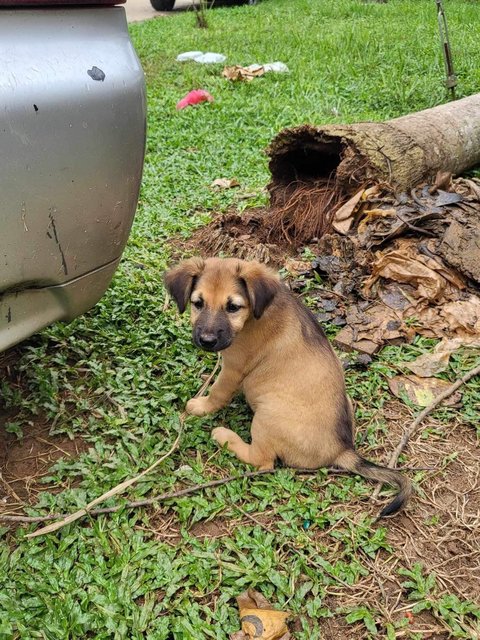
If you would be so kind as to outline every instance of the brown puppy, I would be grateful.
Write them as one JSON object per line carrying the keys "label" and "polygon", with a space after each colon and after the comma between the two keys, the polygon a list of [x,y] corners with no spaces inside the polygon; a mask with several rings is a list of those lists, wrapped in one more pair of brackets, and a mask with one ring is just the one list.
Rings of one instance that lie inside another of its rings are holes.
{"label": "brown puppy", "polygon": [[241,461],[263,469],[272,468],[278,457],[288,466],[314,468],[335,465],[372,480],[396,485],[400,492],[381,512],[380,517],[394,513],[406,503],[411,493],[411,483],[400,472],[375,465],[362,458],[354,451],[352,408],[346,393],[342,367],[314,316],[282,283],[276,273],[259,263],[233,259],[193,258],[183,262],[166,273],[165,282],[181,313],[190,301],[194,344],[208,351],[223,351],[222,369],[208,396],[191,399],[186,407],[188,413],[199,416],[214,412],[227,405],[237,390],[242,390],[254,413],[251,431],[252,443],[247,445],[233,430],[221,427],[212,430],[212,436],[221,445],[226,445]]}

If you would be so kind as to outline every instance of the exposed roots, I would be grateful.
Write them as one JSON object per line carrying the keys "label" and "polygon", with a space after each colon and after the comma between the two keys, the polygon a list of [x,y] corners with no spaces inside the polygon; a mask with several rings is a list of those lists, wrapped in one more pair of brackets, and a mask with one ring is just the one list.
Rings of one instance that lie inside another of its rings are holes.
{"label": "exposed roots", "polygon": [[[232,212],[217,216],[208,225],[197,230],[192,236],[187,246],[195,251],[200,251],[203,256],[224,256],[250,260],[257,260],[273,266],[279,266],[285,258],[285,250],[269,239],[270,227],[269,212],[262,209],[258,209],[240,214]],[[285,239],[281,244],[285,245]]]}
{"label": "exposed roots", "polygon": [[268,219],[269,230],[268,235],[269,240],[281,244],[287,243],[296,247],[315,238],[319,238],[330,231],[334,212],[348,199],[333,179],[318,179],[313,181],[294,181],[287,184],[281,183],[274,184],[270,187],[271,203]]}

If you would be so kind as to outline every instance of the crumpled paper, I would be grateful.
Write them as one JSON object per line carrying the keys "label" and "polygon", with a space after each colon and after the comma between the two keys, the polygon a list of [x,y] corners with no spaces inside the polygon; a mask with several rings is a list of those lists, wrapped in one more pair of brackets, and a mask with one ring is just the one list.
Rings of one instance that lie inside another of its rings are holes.
{"label": "crumpled paper", "polygon": [[273,609],[268,600],[262,594],[250,588],[248,591],[244,592],[237,597],[237,602],[240,612],[241,630],[231,635],[229,640],[290,640],[291,636],[286,625],[286,621],[290,613]]}
{"label": "crumpled paper", "polygon": [[260,77],[270,72],[279,73],[288,73],[289,71],[288,66],[278,60],[276,62],[264,64],[252,64],[248,66],[235,65],[233,66],[226,66],[223,70],[222,75],[229,80],[234,81],[250,81],[257,77]]}

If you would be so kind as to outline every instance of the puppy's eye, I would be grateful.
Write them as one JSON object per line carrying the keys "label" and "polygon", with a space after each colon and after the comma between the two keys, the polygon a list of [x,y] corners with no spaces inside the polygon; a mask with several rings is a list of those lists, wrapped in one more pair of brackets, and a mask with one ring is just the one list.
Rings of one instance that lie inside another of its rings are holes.
{"label": "puppy's eye", "polygon": [[192,302],[193,306],[197,309],[202,309],[204,305],[204,303],[202,299],[199,299]]}
{"label": "puppy's eye", "polygon": [[226,306],[226,311],[229,313],[234,313],[239,311],[242,307],[241,305],[238,305],[231,302],[228,302]]}

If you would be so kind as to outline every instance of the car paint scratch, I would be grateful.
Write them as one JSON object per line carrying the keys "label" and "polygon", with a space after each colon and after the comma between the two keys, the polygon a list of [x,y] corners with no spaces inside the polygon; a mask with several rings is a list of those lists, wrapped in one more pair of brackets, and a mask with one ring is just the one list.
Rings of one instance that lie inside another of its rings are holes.
{"label": "car paint scratch", "polygon": [[65,275],[68,275],[68,270],[66,261],[63,249],[59,240],[56,227],[54,216],[54,212],[56,212],[56,208],[51,208],[49,212],[50,225],[53,233],[53,238],[58,247],[60,254],[63,268]]}

